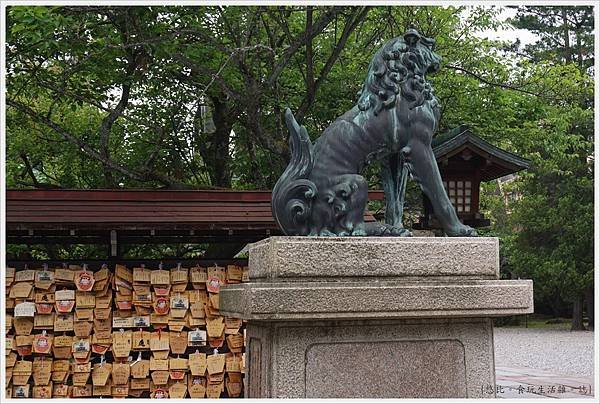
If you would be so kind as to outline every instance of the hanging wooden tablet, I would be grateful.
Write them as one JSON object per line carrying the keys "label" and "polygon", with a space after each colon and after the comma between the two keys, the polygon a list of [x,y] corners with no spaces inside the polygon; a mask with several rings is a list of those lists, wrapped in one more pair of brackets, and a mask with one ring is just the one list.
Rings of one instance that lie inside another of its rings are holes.
{"label": "hanging wooden tablet", "polygon": [[86,362],[89,358],[91,350],[90,347],[90,341],[89,337],[87,338],[76,337],[73,342],[72,349],[72,353],[74,358],[79,362]]}
{"label": "hanging wooden tablet", "polygon": [[112,344],[112,334],[110,333],[102,336],[96,333],[92,334],[92,352],[100,355],[105,354]]}
{"label": "hanging wooden tablet", "polygon": [[91,308],[79,308],[79,307],[75,309],[75,321],[93,321],[94,317],[94,310]]}
{"label": "hanging wooden tablet", "polygon": [[13,370],[13,384],[18,386],[22,386],[27,384],[32,373],[33,367],[33,362],[25,360],[20,360],[15,363]]}
{"label": "hanging wooden tablet", "polygon": [[169,334],[169,339],[170,349],[173,354],[184,354],[187,348],[188,338],[188,333],[184,331],[178,332],[171,331]]}
{"label": "hanging wooden tablet", "polygon": [[105,339],[111,338],[112,324],[112,320],[110,316],[107,320],[94,319],[93,325],[94,333],[98,338]]}
{"label": "hanging wooden tablet", "polygon": [[179,265],[177,267],[170,270],[170,278],[171,284],[187,284],[188,282],[188,269],[184,268]]}
{"label": "hanging wooden tablet", "polygon": [[145,390],[145,391],[149,390],[150,386],[150,380],[147,376],[146,378],[134,378],[130,379],[130,391],[133,390]]}
{"label": "hanging wooden tablet", "polygon": [[[45,333],[34,335],[32,347],[33,349],[33,353],[44,354],[50,354],[51,352],[53,339],[53,335],[47,334]],[[41,384],[47,384],[46,382]]]}
{"label": "hanging wooden tablet", "polygon": [[65,384],[59,383],[54,383],[53,386],[53,390],[52,395],[54,398],[67,397],[69,394],[69,386]]}
{"label": "hanging wooden tablet", "polygon": [[12,397],[15,398],[29,398],[30,390],[30,386],[28,385],[15,385],[13,390],[13,394]]}
{"label": "hanging wooden tablet", "polygon": [[63,268],[56,268],[54,272],[54,279],[56,283],[66,285],[72,284],[74,279],[74,272],[69,269]]}
{"label": "hanging wooden tablet", "polygon": [[25,269],[27,270],[21,270],[16,272],[14,276],[15,283],[16,282],[28,282],[33,283],[35,279],[36,270],[31,270]]}
{"label": "hanging wooden tablet", "polygon": [[194,376],[204,376],[206,372],[207,364],[207,357],[206,353],[195,352],[189,355],[188,362],[191,374]]}
{"label": "hanging wooden tablet", "polygon": [[93,322],[89,321],[74,321],[74,325],[73,327],[75,336],[79,337],[80,338],[85,338],[85,337],[90,335],[93,328]]}
{"label": "hanging wooden tablet", "polygon": [[224,319],[221,315],[217,317],[210,317],[206,318],[207,326],[207,331],[208,337],[219,337],[223,333],[225,328]]}
{"label": "hanging wooden tablet", "polygon": [[195,329],[196,330],[189,331],[188,334],[188,346],[195,347],[205,346],[207,343],[207,337],[206,332],[205,330]]}
{"label": "hanging wooden tablet", "polygon": [[209,385],[212,384],[223,384],[225,376],[225,372],[219,372],[221,373],[209,374],[207,376],[207,382]]}
{"label": "hanging wooden tablet", "polygon": [[61,290],[55,292],[55,303],[56,311],[60,313],[70,313],[75,305],[75,291],[71,290]]}
{"label": "hanging wooden tablet", "polygon": [[102,385],[93,385],[93,391],[92,393],[94,397],[107,397],[112,396],[112,389],[113,383],[111,379],[109,377],[106,384]]}
{"label": "hanging wooden tablet", "polygon": [[133,275],[132,271],[127,269],[125,266],[117,264],[115,267],[115,276],[128,283],[132,283],[133,281]]}
{"label": "hanging wooden tablet", "polygon": [[151,284],[154,285],[170,285],[171,281],[170,280],[170,272],[166,270],[155,270],[151,272]]}
{"label": "hanging wooden tablet", "polygon": [[219,293],[220,287],[221,282],[218,276],[210,275],[209,275],[206,282],[206,288],[208,292],[213,293]]}
{"label": "hanging wooden tablet", "polygon": [[131,352],[132,346],[132,331],[117,331],[112,333],[112,349],[114,357],[123,358],[127,358]]}
{"label": "hanging wooden tablet", "polygon": [[227,283],[240,283],[242,280],[242,268],[236,265],[229,265],[227,266],[226,275],[226,279]]}
{"label": "hanging wooden tablet", "polygon": [[36,310],[35,303],[31,302],[21,302],[23,303],[16,304],[14,308],[14,316],[15,318],[26,317],[34,317]]}
{"label": "hanging wooden tablet", "polygon": [[10,352],[5,358],[5,367],[8,368],[13,368],[16,362],[17,358],[17,353],[15,352]]}
{"label": "hanging wooden tablet", "polygon": [[164,386],[153,386],[151,383],[151,390],[150,397],[156,399],[160,399],[169,398],[168,391]]}
{"label": "hanging wooden tablet", "polygon": [[188,390],[191,398],[204,398],[206,393],[206,378],[199,376],[190,376],[188,379]]}
{"label": "hanging wooden tablet", "polygon": [[240,397],[242,392],[242,379],[240,373],[231,373],[233,374],[228,374],[225,381],[225,385],[227,390],[228,396],[233,398],[236,397]]}
{"label": "hanging wooden tablet", "polygon": [[128,396],[129,392],[129,384],[123,385],[117,385],[113,384],[111,394],[114,398],[124,398]]}
{"label": "hanging wooden tablet", "polygon": [[150,361],[148,360],[141,360],[139,361],[135,361],[131,366],[131,374],[132,378],[139,379],[147,378],[149,376],[150,366]]}
{"label": "hanging wooden tablet", "polygon": [[152,371],[161,370],[168,371],[169,367],[169,364],[168,359],[159,359],[152,356],[151,358],[150,356],[149,366],[149,370]]}
{"label": "hanging wooden tablet", "polygon": [[52,398],[53,384],[54,383],[50,382],[45,385],[35,385],[32,390],[33,392],[33,398],[39,398],[43,399]]}
{"label": "hanging wooden tablet", "polygon": [[10,287],[9,297],[15,299],[24,299],[29,297],[33,290],[33,284],[28,282],[19,282]]}
{"label": "hanging wooden tablet", "polygon": [[60,373],[65,372],[69,373],[71,368],[71,365],[69,360],[54,360],[52,364],[52,372],[58,372]]}
{"label": "hanging wooden tablet", "polygon": [[187,294],[183,293],[178,293],[174,295],[171,295],[170,300],[171,317],[176,318],[184,318],[189,306],[189,302]]}
{"label": "hanging wooden tablet", "polygon": [[95,304],[95,308],[98,309],[107,309],[111,308],[112,300],[113,296],[112,295],[112,291],[109,291],[106,295],[102,296],[100,296],[96,295]]}
{"label": "hanging wooden tablet", "polygon": [[38,330],[42,329],[49,330],[53,329],[54,325],[54,323],[55,313],[53,312],[49,314],[37,314],[34,318],[34,329]]}
{"label": "hanging wooden tablet", "polygon": [[154,296],[153,303],[153,307],[156,314],[160,315],[164,315],[168,313],[169,311],[170,306],[168,298],[164,296]]}
{"label": "hanging wooden tablet", "polygon": [[151,277],[151,273],[152,271],[148,268],[143,267],[139,267],[137,268],[133,268],[133,282],[136,283],[150,283]]}
{"label": "hanging wooden tablet", "polygon": [[71,373],[73,385],[77,385],[82,386],[86,384],[88,380],[91,373],[91,364],[89,361],[89,355],[86,361],[76,362],[72,364],[73,369]]}
{"label": "hanging wooden tablet", "polygon": [[132,349],[135,351],[143,351],[150,350],[150,339],[151,333],[148,331],[138,330],[140,331],[133,331],[132,338]]}
{"label": "hanging wooden tablet", "polygon": [[76,294],[76,307],[79,308],[84,308],[91,309],[95,308],[96,305],[95,300],[95,295],[91,292],[87,292],[77,291]]}
{"label": "hanging wooden tablet", "polygon": [[14,281],[15,277],[15,268],[10,267],[6,267],[5,270],[5,282],[6,287],[10,287]]}
{"label": "hanging wooden tablet", "polygon": [[20,318],[13,318],[13,327],[14,325],[16,335],[30,335],[33,329],[34,325],[34,319],[29,317],[24,317]]}
{"label": "hanging wooden tablet", "polygon": [[152,381],[155,385],[160,386],[166,385],[168,381],[169,377],[169,372],[168,370],[166,371],[153,371],[151,374]]}
{"label": "hanging wooden tablet", "polygon": [[169,398],[174,399],[178,399],[176,398],[182,399],[186,397],[187,395],[187,380],[185,377],[181,379],[183,380],[179,380],[172,384],[171,385],[168,390],[169,392]]}
{"label": "hanging wooden tablet", "polygon": [[225,317],[224,321],[225,323],[225,334],[237,334],[242,325],[242,320],[237,318]]}
{"label": "hanging wooden tablet", "polygon": [[225,340],[225,336],[224,332],[218,337],[208,337],[208,345],[212,348],[221,348],[224,344]]}
{"label": "hanging wooden tablet", "polygon": [[52,366],[53,362],[52,358],[45,357],[35,357],[33,361],[32,369],[34,384],[37,385],[49,385],[52,373]]}
{"label": "hanging wooden tablet", "polygon": [[73,336],[62,335],[58,336],[55,336],[53,343],[53,348],[52,346],[54,358],[59,359],[67,359],[71,357],[71,352],[73,340]]}
{"label": "hanging wooden tablet", "polygon": [[226,355],[226,364],[225,368],[226,372],[231,373],[241,373],[241,357],[230,353]]}
{"label": "hanging wooden tablet", "polygon": [[216,265],[207,268],[207,274],[209,278],[212,276],[219,278],[220,282],[221,285],[225,284],[226,278],[226,276],[225,267],[221,267]]}
{"label": "hanging wooden tablet", "polygon": [[128,363],[124,362],[114,362],[112,368],[112,379],[114,384],[118,385],[127,384],[129,381],[130,374],[132,366]]}
{"label": "hanging wooden tablet", "polygon": [[40,270],[35,272],[35,288],[40,289],[46,290],[50,288],[54,283],[54,272],[47,270]]}
{"label": "hanging wooden tablet", "polygon": [[74,398],[85,397],[91,397],[92,395],[92,391],[93,387],[92,384],[88,384],[84,386],[76,386],[74,385],[72,389],[72,395]]}
{"label": "hanging wooden tablet", "polygon": [[103,362],[99,363],[95,363],[92,372],[92,380],[93,386],[105,386],[107,383],[112,372],[113,365],[110,363]]}
{"label": "hanging wooden tablet", "polygon": [[227,343],[227,345],[230,351],[236,353],[241,353],[243,349],[244,343],[244,338],[242,334],[237,334],[233,335],[229,335],[226,337]]}
{"label": "hanging wooden tablet", "polygon": [[169,318],[168,322],[168,326],[170,330],[177,332],[182,332],[187,323],[185,318],[181,319],[177,319]]}
{"label": "hanging wooden tablet", "polygon": [[159,331],[152,332],[150,340],[150,349],[153,351],[169,351],[170,347],[169,342],[169,332],[163,332],[159,330]]}
{"label": "hanging wooden tablet", "polygon": [[84,271],[79,271],[74,274],[74,282],[76,287],[78,291],[87,292],[92,290],[95,281],[93,273],[86,270],[82,270]]}
{"label": "hanging wooden tablet", "polygon": [[198,288],[204,289],[206,286],[207,277],[207,273],[206,268],[197,266],[198,267],[192,267],[189,274],[191,283],[192,282],[194,289],[200,289]]}
{"label": "hanging wooden tablet", "polygon": [[214,354],[207,356],[207,370],[209,375],[212,374],[220,373],[224,371],[225,361],[225,354]]}
{"label": "hanging wooden tablet", "polygon": [[221,393],[223,390],[223,383],[217,384],[212,384],[208,383],[206,387],[206,397],[215,399],[220,397]]}
{"label": "hanging wooden tablet", "polygon": [[17,353],[22,357],[27,356],[31,354],[33,350],[32,343],[33,345],[33,335],[19,335],[15,337],[15,342]]}

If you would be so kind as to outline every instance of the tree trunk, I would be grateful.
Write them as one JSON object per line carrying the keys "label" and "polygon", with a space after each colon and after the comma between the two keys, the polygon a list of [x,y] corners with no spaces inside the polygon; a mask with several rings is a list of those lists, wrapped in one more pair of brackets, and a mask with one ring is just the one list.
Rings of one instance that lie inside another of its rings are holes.
{"label": "tree trunk", "polygon": [[578,296],[573,303],[573,310],[571,327],[571,331],[580,331],[585,329],[583,322],[583,300],[582,296]]}
{"label": "tree trunk", "polygon": [[593,331],[595,323],[594,318],[595,313],[594,308],[594,298],[595,300],[594,292],[594,288],[593,284],[586,288],[585,297],[586,305],[586,309],[588,320],[588,329]]}
{"label": "tree trunk", "polygon": [[565,50],[564,48],[564,53],[565,61],[568,65],[572,60],[570,44],[570,32],[566,6],[561,7],[561,11],[563,26],[562,25],[563,31],[563,35]]}
{"label": "tree trunk", "polygon": [[212,103],[212,121],[214,125],[214,130],[210,132],[204,133],[203,129],[198,129],[202,134],[199,138],[203,140],[203,144],[198,145],[198,149],[204,161],[207,170],[210,176],[212,185],[218,187],[231,188],[231,182],[230,157],[229,151],[231,131],[233,125],[232,112],[226,103],[222,101],[219,97],[213,96],[210,99]]}

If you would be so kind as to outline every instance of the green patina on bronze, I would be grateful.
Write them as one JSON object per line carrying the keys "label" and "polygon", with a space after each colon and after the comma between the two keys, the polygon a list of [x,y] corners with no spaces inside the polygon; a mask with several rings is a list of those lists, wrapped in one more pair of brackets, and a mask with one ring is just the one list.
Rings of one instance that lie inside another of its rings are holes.
{"label": "green patina on bronze", "polygon": [[[274,217],[285,234],[319,236],[407,236],[411,233],[402,225],[404,191],[408,174],[416,181],[432,203],[435,213],[448,236],[476,236],[476,230],[460,222],[443,186],[431,144],[439,119],[439,105],[425,76],[440,69],[440,57],[433,51],[434,41],[421,36],[415,29],[409,29],[402,37],[394,38],[380,48],[371,61],[363,89],[356,106],[335,120],[312,145],[305,128],[297,123],[291,111],[287,108],[285,116],[290,136],[291,161],[273,189],[272,198],[272,209]],[[382,178],[386,199],[386,223],[364,223],[363,215],[368,201],[367,182],[360,174],[364,166],[375,159],[383,159],[384,167]]]}

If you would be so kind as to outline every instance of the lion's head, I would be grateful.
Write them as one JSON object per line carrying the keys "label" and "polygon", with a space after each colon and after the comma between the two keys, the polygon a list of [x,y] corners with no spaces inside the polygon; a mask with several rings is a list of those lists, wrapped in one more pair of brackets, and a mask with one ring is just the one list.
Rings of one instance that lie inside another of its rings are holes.
{"label": "lion's head", "polygon": [[425,79],[426,73],[433,73],[439,70],[441,59],[433,50],[435,40],[421,36],[415,29],[411,28],[402,36],[390,40],[377,51],[370,64],[363,88],[358,101],[359,110],[366,111],[373,107],[373,112],[376,116],[383,108],[392,108],[396,103],[398,94],[409,103],[411,109],[423,104],[424,100],[431,100],[433,96],[431,86]]}

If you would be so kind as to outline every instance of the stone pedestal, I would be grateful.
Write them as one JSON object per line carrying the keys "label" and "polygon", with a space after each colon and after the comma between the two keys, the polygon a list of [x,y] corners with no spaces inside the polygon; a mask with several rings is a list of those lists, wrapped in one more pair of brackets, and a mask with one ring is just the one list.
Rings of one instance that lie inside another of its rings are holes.
{"label": "stone pedestal", "polygon": [[498,240],[494,238],[359,238],[273,237],[251,245],[249,252],[250,283],[225,286],[221,291],[221,314],[247,319],[246,398],[382,398],[495,397],[495,383],[492,316],[533,313],[532,281],[526,280],[499,280]]}

